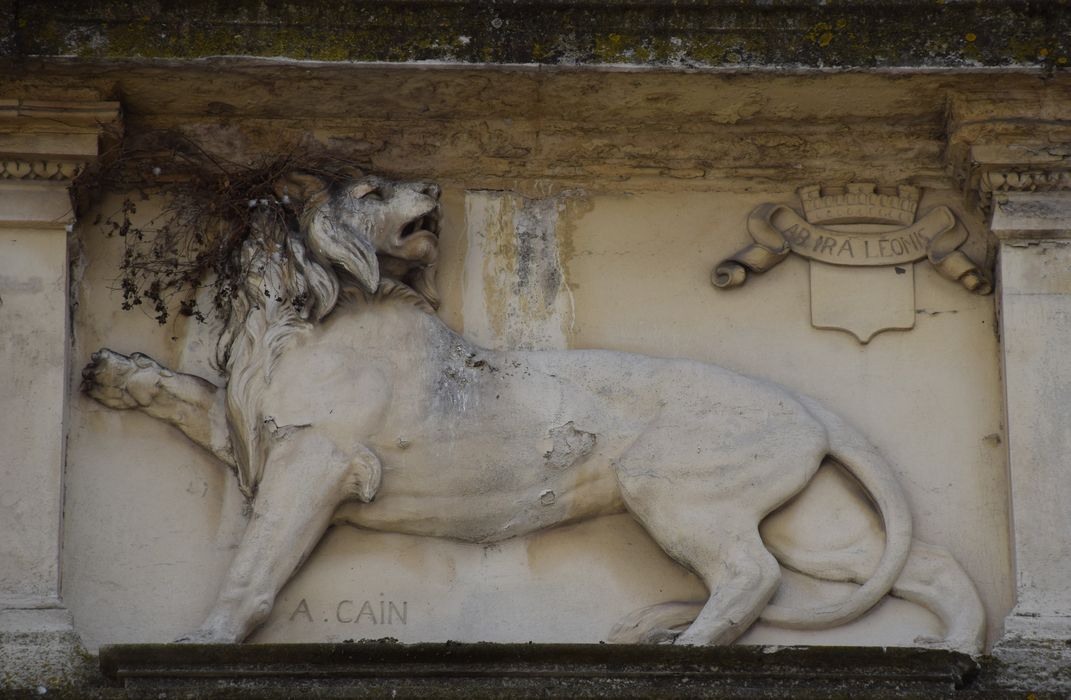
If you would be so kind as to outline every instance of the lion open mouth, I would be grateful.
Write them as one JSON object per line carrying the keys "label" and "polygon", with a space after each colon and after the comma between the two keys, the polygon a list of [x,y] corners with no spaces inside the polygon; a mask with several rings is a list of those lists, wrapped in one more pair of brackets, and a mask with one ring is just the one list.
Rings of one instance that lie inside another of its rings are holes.
{"label": "lion open mouth", "polygon": [[397,238],[403,240],[419,233],[425,232],[433,234],[437,237],[439,233],[439,226],[440,212],[439,205],[436,203],[428,212],[411,220],[402,227]]}
{"label": "lion open mouth", "polygon": [[424,213],[412,218],[396,232],[386,250],[378,251],[399,259],[426,265],[432,263],[437,256],[437,244],[440,227],[440,204],[436,201],[432,201]]}

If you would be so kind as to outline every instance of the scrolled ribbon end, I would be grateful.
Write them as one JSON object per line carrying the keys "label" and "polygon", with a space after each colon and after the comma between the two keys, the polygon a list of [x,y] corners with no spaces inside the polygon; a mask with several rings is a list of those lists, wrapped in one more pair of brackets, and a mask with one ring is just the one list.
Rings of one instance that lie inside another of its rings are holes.
{"label": "scrolled ribbon end", "polygon": [[747,269],[739,263],[731,260],[726,260],[716,266],[711,274],[711,281],[714,286],[721,289],[727,289],[740,286],[747,280]]}
{"label": "scrolled ribbon end", "polygon": [[993,291],[992,284],[988,278],[979,271],[975,270],[965,274],[959,279],[964,288],[973,293],[982,296],[988,295]]}

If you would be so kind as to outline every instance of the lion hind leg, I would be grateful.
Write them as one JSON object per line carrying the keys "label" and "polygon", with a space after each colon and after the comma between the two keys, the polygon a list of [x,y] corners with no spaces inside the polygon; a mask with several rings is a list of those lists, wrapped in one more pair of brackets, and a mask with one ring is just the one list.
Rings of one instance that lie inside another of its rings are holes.
{"label": "lion hind leg", "polygon": [[214,605],[199,630],[177,641],[200,642],[240,642],[268,618],[277,594],[322,538],[337,507],[347,499],[371,500],[378,485],[380,469],[377,457],[362,447],[355,455],[343,453],[329,440],[318,435],[310,428],[304,428],[272,443],[253,505],[253,512]]}
{"label": "lion hind leg", "polygon": [[625,506],[666,553],[699,576],[710,594],[691,624],[676,638],[675,643],[693,645],[728,644],[747,631],[780,586],[781,567],[760,538],[758,524],[765,515],[797,493],[817,468],[826,449],[825,432],[807,423],[788,440],[738,441],[729,445],[718,432],[690,423],[688,417],[663,416],[668,423],[642,435],[614,465]]}
{"label": "lion hind leg", "polygon": [[[709,596],[687,628],[676,637],[675,644],[687,645],[730,644],[751,626],[780,585],[781,567],[766,547],[758,532],[758,515],[735,508],[727,502],[701,493],[695,498],[677,495],[669,480],[618,473],[623,495],[628,508],[665,552],[698,575],[706,586]],[[684,609],[661,608],[647,617],[675,612],[683,615]],[[657,628],[642,631],[657,634]]]}
{"label": "lion hind leg", "polygon": [[710,591],[710,596],[692,624],[676,638],[675,644],[687,645],[730,644],[750,627],[780,585],[781,569],[776,560],[765,548],[756,528],[751,532],[727,533],[715,547],[692,546],[684,557],[685,563],[697,573]]}
{"label": "lion hind leg", "polygon": [[608,641],[617,644],[632,644],[639,643],[648,644],[669,642],[674,641],[681,632],[696,619],[706,601],[672,601],[649,606],[633,612],[621,619],[610,632]]}
{"label": "lion hind leg", "polygon": [[[654,495],[662,489],[647,483],[645,488],[635,488],[625,496],[626,504],[656,542],[671,556],[699,576],[709,592],[707,600],[696,606],[681,605],[677,607],[658,606],[638,613],[634,633],[645,641],[673,640],[675,644],[691,645],[730,644],[750,627],[781,584],[781,568],[758,534],[757,517],[716,502],[675,509],[657,506],[665,501]],[[687,628],[678,633],[672,626],[688,622]],[[621,628],[622,636],[629,631]]]}

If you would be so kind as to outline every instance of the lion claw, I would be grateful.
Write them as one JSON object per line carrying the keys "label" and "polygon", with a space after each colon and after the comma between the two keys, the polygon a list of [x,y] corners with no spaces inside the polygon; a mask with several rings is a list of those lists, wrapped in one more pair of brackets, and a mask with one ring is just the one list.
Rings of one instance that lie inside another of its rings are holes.
{"label": "lion claw", "polygon": [[91,361],[82,371],[83,381],[80,388],[95,400],[111,408],[126,409],[148,405],[154,396],[160,379],[170,374],[150,357],[141,353],[135,353],[130,356],[126,356],[103,347],[90,356]]}

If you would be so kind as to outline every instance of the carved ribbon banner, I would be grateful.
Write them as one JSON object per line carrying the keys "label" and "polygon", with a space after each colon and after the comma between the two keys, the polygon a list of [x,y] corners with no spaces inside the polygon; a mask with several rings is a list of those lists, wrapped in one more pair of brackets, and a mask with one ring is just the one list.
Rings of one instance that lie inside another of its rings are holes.
{"label": "carved ribbon banner", "polygon": [[967,290],[979,294],[988,294],[992,288],[987,276],[960,248],[967,241],[968,233],[947,206],[937,206],[909,226],[889,231],[863,233],[838,231],[809,222],[792,209],[781,204],[763,204],[751,211],[747,224],[748,230],[755,242],[718,264],[712,274],[712,283],[718,288],[732,288],[742,285],[747,279],[748,271],[762,273],[777,265],[793,252],[809,259],[836,265],[855,266],[884,266],[908,264],[927,257],[942,276],[962,284]]}

